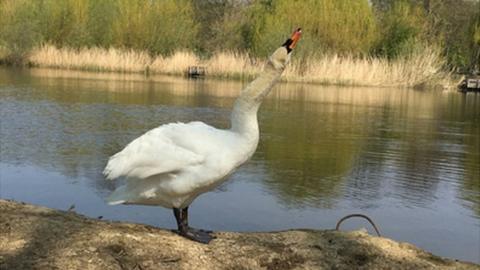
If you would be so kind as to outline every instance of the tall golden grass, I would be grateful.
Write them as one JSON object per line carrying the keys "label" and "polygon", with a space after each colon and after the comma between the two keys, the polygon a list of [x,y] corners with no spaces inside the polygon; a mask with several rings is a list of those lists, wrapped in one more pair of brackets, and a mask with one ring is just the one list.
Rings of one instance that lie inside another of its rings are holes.
{"label": "tall golden grass", "polygon": [[223,77],[252,77],[258,74],[262,69],[266,61],[261,61],[250,57],[246,54],[231,52],[221,52],[217,53],[205,62],[205,65],[209,74],[211,74]]}
{"label": "tall golden grass", "polygon": [[152,61],[148,53],[130,50],[94,48],[73,49],[67,48],[57,48],[51,45],[44,45],[32,51],[28,59],[29,63],[35,66],[57,68],[85,70],[98,71],[138,72],[144,72],[145,68]]}
{"label": "tall golden grass", "polygon": [[7,53],[8,53],[7,49],[1,46],[0,47],[0,62],[7,57]]}
{"label": "tall golden grass", "polygon": [[149,72],[157,74],[170,74],[177,75],[185,73],[185,72],[189,66],[203,66],[207,68],[207,72],[209,76],[234,78],[243,77],[249,77],[254,76],[260,72],[264,63],[252,59],[246,54],[231,52],[221,52],[217,53],[208,59],[202,60],[193,53],[185,51],[179,51],[168,57],[158,56],[152,59],[151,64],[147,67]]}
{"label": "tall golden grass", "polygon": [[[203,60],[190,51],[179,51],[167,57],[160,56],[152,57],[147,52],[116,49],[86,48],[77,50],[65,48],[59,48],[49,45],[45,45],[32,51],[28,61],[34,66],[81,70],[120,72],[146,72],[158,74],[168,74],[179,75],[184,73],[189,66],[198,65],[207,67],[207,76],[216,77],[253,77],[261,71],[265,61],[251,58],[247,54],[231,52],[222,52],[214,54],[211,58]],[[291,62],[285,73],[284,81],[356,86],[403,87],[412,87],[422,84],[443,80],[449,75],[442,72],[442,67],[444,63],[439,50],[435,49],[427,49],[396,60],[368,57],[362,58],[350,56],[326,55],[322,57]]]}
{"label": "tall golden grass", "polygon": [[433,48],[432,47],[395,60],[389,60],[385,58],[377,58],[369,57],[361,58],[350,56],[329,55],[306,62],[296,62],[289,66],[285,73],[285,80],[295,82],[305,82],[327,84],[358,86],[401,87],[413,87],[422,84],[435,83],[450,76],[441,70],[444,65],[444,61],[440,54],[440,50]]}
{"label": "tall golden grass", "polygon": [[184,51],[178,51],[168,57],[158,56],[152,59],[149,66],[144,68],[148,69],[152,73],[177,75],[182,74],[186,71],[189,66],[196,66],[200,64],[199,58],[194,54],[190,52]]}

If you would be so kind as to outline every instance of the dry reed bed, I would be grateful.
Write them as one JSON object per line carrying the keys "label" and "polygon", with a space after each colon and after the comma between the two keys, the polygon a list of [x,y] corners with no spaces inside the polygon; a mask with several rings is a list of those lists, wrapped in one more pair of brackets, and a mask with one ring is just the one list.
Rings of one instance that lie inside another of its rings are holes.
{"label": "dry reed bed", "polygon": [[[184,73],[188,66],[199,65],[207,67],[208,76],[237,78],[242,77],[253,77],[261,71],[264,62],[250,57],[246,54],[231,52],[219,52],[208,59],[202,60],[192,52],[180,51],[166,57],[161,56],[151,57],[148,53],[130,50],[93,48],[75,49],[64,48],[60,49],[50,45],[45,45],[32,51],[28,61],[35,66],[82,70],[128,72],[146,72],[160,74],[172,74],[179,75]],[[369,57],[361,58],[350,56],[328,55],[308,61],[293,61],[286,70],[283,80],[290,82],[301,82],[358,86],[407,87],[411,87],[428,82],[441,80],[448,76],[442,72],[443,61],[438,50],[432,49],[427,49],[421,52],[396,60]]]}
{"label": "dry reed bed", "polygon": [[411,87],[428,82],[441,80],[447,75],[441,70],[444,63],[440,55],[439,51],[432,49],[426,49],[425,51],[395,60],[390,60],[382,58],[375,58],[369,57],[361,58],[350,56],[328,55],[318,59],[305,63],[296,62],[287,69],[285,75],[287,81],[304,82],[357,86],[371,86],[394,87],[402,86]]}
{"label": "dry reed bed", "polygon": [[60,49],[50,45],[46,45],[33,50],[28,59],[31,64],[36,66],[45,67],[86,70],[101,71],[138,72],[143,72],[145,68],[151,61],[150,57],[147,53],[130,50],[109,49],[97,48],[86,48],[78,50],[66,48]]}

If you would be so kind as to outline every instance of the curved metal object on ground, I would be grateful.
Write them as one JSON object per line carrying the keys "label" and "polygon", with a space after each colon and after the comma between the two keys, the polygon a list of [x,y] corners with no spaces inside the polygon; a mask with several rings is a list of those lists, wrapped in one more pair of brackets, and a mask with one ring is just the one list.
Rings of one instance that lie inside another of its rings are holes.
{"label": "curved metal object on ground", "polygon": [[338,231],[341,224],[341,223],[347,219],[354,217],[361,217],[365,219],[372,225],[378,236],[382,236],[381,235],[377,227],[373,221],[367,216],[363,214],[351,214],[342,218],[337,222],[335,230],[337,230]]}

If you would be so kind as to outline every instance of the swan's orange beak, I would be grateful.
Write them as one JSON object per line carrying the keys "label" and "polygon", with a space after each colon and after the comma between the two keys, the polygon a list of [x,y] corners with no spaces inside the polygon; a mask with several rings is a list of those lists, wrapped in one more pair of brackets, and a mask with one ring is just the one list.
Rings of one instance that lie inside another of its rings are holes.
{"label": "swan's orange beak", "polygon": [[298,28],[292,35],[290,39],[292,40],[291,44],[287,47],[291,50],[294,49],[297,43],[300,39],[302,32],[301,28]]}

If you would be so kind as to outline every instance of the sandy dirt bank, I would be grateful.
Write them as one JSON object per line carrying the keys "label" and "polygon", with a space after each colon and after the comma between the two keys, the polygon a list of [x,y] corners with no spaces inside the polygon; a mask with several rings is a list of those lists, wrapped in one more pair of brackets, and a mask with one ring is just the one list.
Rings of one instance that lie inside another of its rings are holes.
{"label": "sandy dirt bank", "polygon": [[66,212],[12,201],[0,200],[0,269],[135,269],[139,270],[154,269],[319,269],[480,269],[478,265],[450,260],[438,257],[406,243],[401,243],[385,238],[371,236],[362,231],[340,232],[329,230],[295,230],[279,232],[251,233],[216,232],[217,238],[208,245],[191,242],[167,230],[144,225],[104,221],[89,218],[70,212]]}

